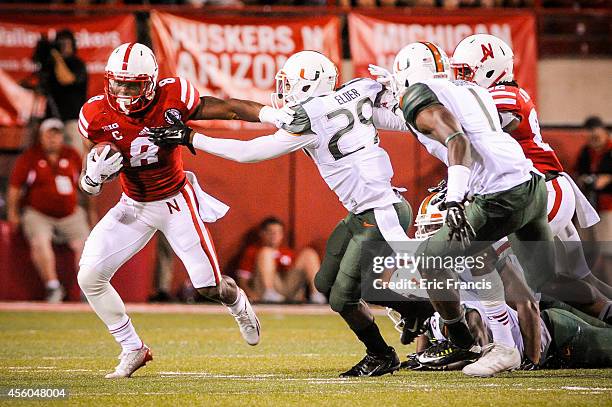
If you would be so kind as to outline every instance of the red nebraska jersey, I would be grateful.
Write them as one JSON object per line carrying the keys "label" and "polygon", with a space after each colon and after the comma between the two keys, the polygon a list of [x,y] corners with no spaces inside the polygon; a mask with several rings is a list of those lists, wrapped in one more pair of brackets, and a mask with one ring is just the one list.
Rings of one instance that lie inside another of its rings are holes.
{"label": "red nebraska jersey", "polygon": [[[238,275],[243,279],[248,280],[252,278],[255,272],[255,265],[257,256],[261,247],[258,245],[252,245],[247,247],[240,262],[238,270]],[[279,247],[275,254],[276,265],[279,272],[285,272],[291,269],[294,258],[294,253],[292,249],[285,247]]]}
{"label": "red nebraska jersey", "polygon": [[123,156],[124,166],[120,174],[121,185],[125,194],[136,201],[145,202],[160,200],[175,195],[186,184],[180,147],[159,147],[149,141],[147,134],[148,128],[166,126],[170,124],[169,115],[173,115],[186,122],[199,105],[199,93],[193,85],[183,78],[171,77],[159,81],[153,101],[144,112],[128,116],[111,108],[105,95],[94,96],[82,107],[79,117],[79,130],[82,136],[96,144],[102,142],[111,142],[117,146]]}
{"label": "red nebraska jersey", "polygon": [[61,218],[71,215],[75,210],[77,203],[77,184],[82,164],[81,158],[76,150],[68,146],[63,146],[56,163],[52,163],[39,145],[35,145],[24,152],[17,160],[10,177],[10,185],[19,188],[25,187],[25,194],[22,204],[30,207],[50,217]]}
{"label": "red nebraska jersey", "polygon": [[554,151],[547,143],[543,142],[536,110],[532,99],[524,89],[518,87],[506,85],[499,85],[488,89],[493,98],[499,112],[511,112],[520,118],[520,125],[509,134],[519,142],[527,158],[531,160],[538,171],[544,173],[552,171],[562,172],[563,168]]}

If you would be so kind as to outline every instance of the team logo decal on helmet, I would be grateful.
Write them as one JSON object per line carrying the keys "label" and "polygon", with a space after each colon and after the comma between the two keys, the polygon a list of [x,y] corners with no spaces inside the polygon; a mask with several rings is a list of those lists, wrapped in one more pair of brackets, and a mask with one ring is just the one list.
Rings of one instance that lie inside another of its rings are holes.
{"label": "team logo decal on helmet", "polygon": [[301,102],[309,98],[325,94],[334,90],[337,83],[338,71],[335,65],[331,60],[321,53],[314,51],[302,51],[292,55],[285,63],[282,68],[275,76],[276,84],[276,91],[271,95],[272,101],[272,105],[276,108]]}
{"label": "team logo decal on helmet", "polygon": [[456,79],[464,80],[476,83],[480,86],[487,88],[492,86],[500,82],[508,82],[513,80],[513,59],[514,55],[512,49],[501,39],[492,35],[486,34],[476,34],[464,38],[456,47],[451,60],[451,65]]}

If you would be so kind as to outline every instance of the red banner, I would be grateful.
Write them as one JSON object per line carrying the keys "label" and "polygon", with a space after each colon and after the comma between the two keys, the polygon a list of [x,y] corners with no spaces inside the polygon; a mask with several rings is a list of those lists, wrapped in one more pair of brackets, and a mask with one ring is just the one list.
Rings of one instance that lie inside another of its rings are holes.
{"label": "red banner", "polygon": [[[270,104],[270,94],[274,89],[274,76],[291,54],[306,49],[321,51],[340,67],[341,60],[340,31],[340,19],[334,16],[289,18],[206,16],[194,18],[153,11],[151,15],[151,34],[160,69],[160,76],[183,76],[192,82],[201,93],[221,97],[235,97]],[[254,126],[247,123],[235,122],[207,122],[206,126],[229,127],[236,128]]]}
{"label": "red banner", "polygon": [[[134,17],[128,14],[105,17],[31,16],[15,16],[11,18],[3,15],[0,19],[0,69],[17,83],[36,72],[37,68],[32,61],[33,52],[43,33],[51,40],[57,31],[67,28],[74,32],[77,43],[77,54],[86,64],[89,75],[88,92],[90,96],[102,92],[104,68],[109,55],[114,48],[125,42],[136,41],[136,26]],[[24,118],[10,114],[17,106],[22,104],[22,99],[13,99],[8,106],[5,99],[16,94],[26,94],[25,90],[14,89],[5,85],[0,90],[0,112],[9,112],[10,120],[6,117],[2,117],[2,123],[23,124]],[[31,110],[30,106],[24,107],[20,110]]]}
{"label": "red banner", "polygon": [[367,66],[370,62],[390,69],[396,54],[401,48],[410,43],[420,41],[430,41],[438,44],[451,56],[456,45],[467,36],[478,33],[488,33],[499,37],[508,43],[515,53],[514,77],[535,99],[537,87],[537,48],[535,18],[531,13],[507,13],[496,11],[491,13],[475,12],[469,15],[450,15],[446,14],[434,15],[368,15],[351,12],[348,16],[351,52],[356,76],[368,76]]}

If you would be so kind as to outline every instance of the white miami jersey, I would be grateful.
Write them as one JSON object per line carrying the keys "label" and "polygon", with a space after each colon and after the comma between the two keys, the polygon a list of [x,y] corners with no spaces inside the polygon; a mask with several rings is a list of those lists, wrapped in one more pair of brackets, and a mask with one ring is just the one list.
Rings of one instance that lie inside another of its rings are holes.
{"label": "white miami jersey", "polygon": [[304,147],[306,154],[311,157],[317,166],[321,175],[348,211],[355,213],[400,202],[400,198],[391,186],[393,171],[389,157],[385,150],[380,147],[377,131],[373,124],[373,107],[379,94],[383,91],[383,87],[375,81],[368,79],[356,79],[345,84],[337,90],[328,94],[311,98],[293,107],[296,111],[294,122],[283,128],[291,133],[298,134],[314,133],[317,141]]}
{"label": "white miami jersey", "polygon": [[[506,310],[507,318],[504,323],[510,325],[510,329],[515,344],[520,353],[522,358],[524,354],[524,344],[519,324],[518,313],[506,304]],[[429,318],[429,332],[426,334],[437,341],[446,341],[447,339],[442,330],[440,315],[436,312],[433,316]],[[491,336],[490,322],[485,313],[485,309],[480,301],[475,300],[473,301],[460,301],[468,309],[474,309],[479,313],[485,328],[489,332],[489,336]],[[551,335],[543,320],[539,318],[541,329],[541,344],[540,351],[542,356],[546,355],[551,342]]]}
{"label": "white miami jersey", "polygon": [[417,113],[424,108],[436,104],[442,104],[457,118],[470,142],[473,161],[469,183],[470,195],[495,193],[507,190],[530,179],[530,172],[535,170],[532,161],[526,158],[518,142],[502,130],[495,103],[487,90],[469,82],[461,81],[451,81],[444,79],[432,79],[411,85],[402,97],[401,106],[405,120],[421,141],[428,137],[417,130],[415,123]]}

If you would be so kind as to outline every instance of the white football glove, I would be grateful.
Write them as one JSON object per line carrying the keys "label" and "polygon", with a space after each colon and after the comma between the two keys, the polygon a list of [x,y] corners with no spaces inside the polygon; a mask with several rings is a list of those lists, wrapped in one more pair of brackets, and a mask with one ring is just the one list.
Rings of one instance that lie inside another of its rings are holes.
{"label": "white football glove", "polygon": [[111,156],[107,157],[110,150],[110,146],[106,145],[99,156],[94,148],[87,154],[86,171],[85,175],[88,179],[87,182],[93,184],[101,184],[107,180],[111,176],[120,170],[123,166],[121,153],[118,152]]}
{"label": "white football glove", "polygon": [[393,96],[396,97],[397,95],[397,86],[394,77],[390,71],[382,67],[372,64],[368,64],[368,70],[372,76],[376,77],[376,81],[380,83],[392,92]]}
{"label": "white football glove", "polygon": [[259,118],[261,123],[269,123],[274,125],[275,127],[280,128],[284,125],[289,125],[293,120],[295,112],[294,110],[287,106],[286,106],[281,109],[275,109],[269,106],[264,106],[259,113]]}

